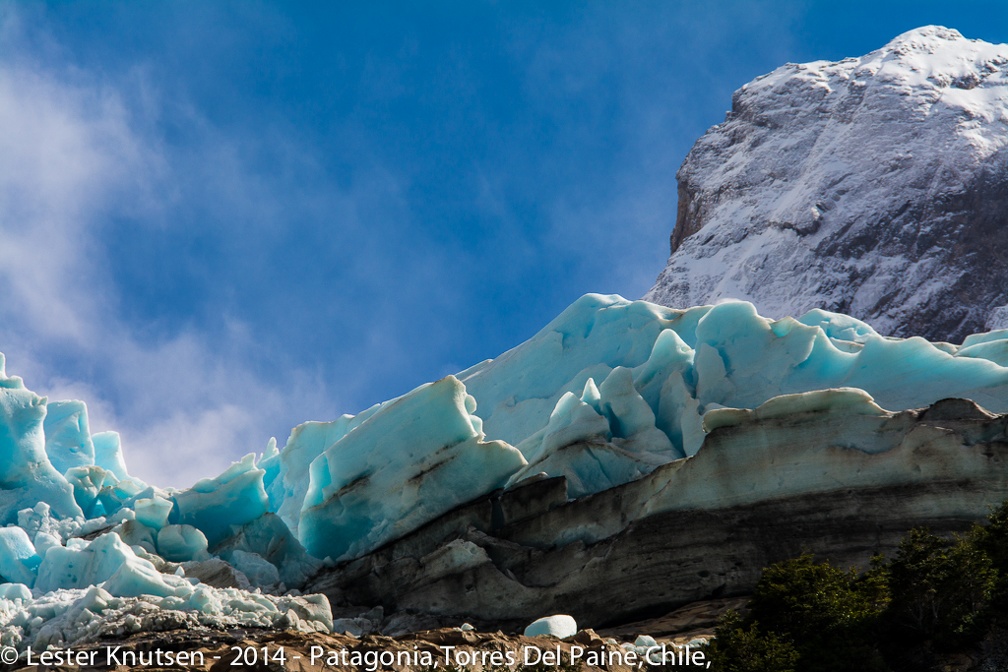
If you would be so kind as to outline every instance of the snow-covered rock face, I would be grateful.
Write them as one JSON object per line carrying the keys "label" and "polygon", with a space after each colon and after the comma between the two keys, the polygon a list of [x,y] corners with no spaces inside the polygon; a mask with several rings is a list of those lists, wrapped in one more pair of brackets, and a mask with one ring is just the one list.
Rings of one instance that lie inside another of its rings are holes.
{"label": "snow-covered rock face", "polygon": [[959,342],[970,333],[1008,327],[1008,131],[1008,46],[967,39],[953,29],[925,27],[901,35],[884,47],[860,58],[786,65],[736,91],[726,120],[708,131],[691,150],[679,172],[679,212],[671,240],[672,256],[645,299],[677,308],[732,298],[752,301],[764,315],[798,315],[815,308],[847,313],[866,321],[883,334]]}

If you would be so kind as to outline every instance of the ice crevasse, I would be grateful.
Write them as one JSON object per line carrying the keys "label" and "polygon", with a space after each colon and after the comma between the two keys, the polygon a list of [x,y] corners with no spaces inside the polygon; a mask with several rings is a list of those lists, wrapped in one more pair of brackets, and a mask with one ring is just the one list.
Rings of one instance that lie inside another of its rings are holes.
{"label": "ice crevasse", "polygon": [[[86,591],[96,585],[115,601],[153,596],[191,611],[214,602],[196,576],[201,563],[224,562],[243,577],[239,584],[278,593],[299,585],[322,564],[319,559],[350,560],[406,534],[459,505],[541,474],[566,477],[571,499],[598,492],[644,476],[665,463],[688,459],[701,450],[708,431],[729,417],[722,409],[757,409],[774,399],[764,412],[785,413],[833,403],[855,413],[878,407],[892,411],[921,407],[947,397],[969,398],[992,412],[1008,412],[1008,331],[971,336],[961,345],[884,337],[852,317],[821,311],[775,320],[760,317],[751,303],[735,302],[677,310],[614,296],[590,294],[579,299],[532,338],[504,354],[351,416],[297,426],[281,450],[272,440],[262,456],[248,455],[218,476],[181,491],[158,489],[129,476],[117,435],[90,433],[83,402],[50,402],[28,390],[20,378],[7,376],[0,356],[0,526],[0,585],[20,585],[36,600],[55,591]],[[846,388],[863,391],[874,404],[851,404],[851,395],[820,392]],[[325,623],[326,615],[317,613],[304,623]],[[5,593],[25,599],[24,591],[11,589]],[[89,568],[71,576],[68,566]],[[94,558],[117,558],[111,565]]]}

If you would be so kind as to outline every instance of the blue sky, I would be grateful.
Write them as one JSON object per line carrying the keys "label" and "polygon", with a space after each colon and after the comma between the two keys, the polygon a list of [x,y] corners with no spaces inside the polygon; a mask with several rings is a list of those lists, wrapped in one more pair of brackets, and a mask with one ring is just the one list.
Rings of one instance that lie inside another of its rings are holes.
{"label": "blue sky", "polygon": [[920,25],[939,22],[986,41],[1008,42],[1007,3],[849,2],[466,2],[424,3],[93,2],[0,3],[0,345],[9,371],[49,398],[82,398],[91,408],[92,430],[118,429],[133,473],[158,485],[186,486],[277,437],[281,445],[294,424],[351,413],[499,353],[529,337],[579,295],[593,291],[639,297],[663,267],[676,208],[675,171],[696,138],[723,118],[734,89],[783,63],[861,55]]}

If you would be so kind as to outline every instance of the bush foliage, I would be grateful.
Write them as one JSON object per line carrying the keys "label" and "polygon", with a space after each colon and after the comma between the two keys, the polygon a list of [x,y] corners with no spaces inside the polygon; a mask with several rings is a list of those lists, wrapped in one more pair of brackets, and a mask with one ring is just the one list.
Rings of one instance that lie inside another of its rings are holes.
{"label": "bush foliage", "polygon": [[978,639],[987,630],[996,581],[996,574],[990,557],[978,544],[975,535],[947,540],[921,529],[914,529],[904,538],[893,561],[888,565],[889,587],[893,597],[888,613],[889,620],[896,634],[912,639],[931,640],[940,648],[952,648]]}
{"label": "bush foliage", "polygon": [[811,553],[766,567],[753,593],[746,616],[731,611],[721,619],[709,651],[714,668],[725,672],[771,670],[802,672],[826,672],[846,670],[884,671],[900,669],[908,658],[919,659],[930,651],[948,651],[967,646],[984,637],[993,622],[1008,620],[1008,501],[992,512],[986,526],[976,526],[969,534],[946,539],[923,529],[913,529],[902,539],[894,558],[876,557],[867,573],[838,569],[827,562],[817,563]]}

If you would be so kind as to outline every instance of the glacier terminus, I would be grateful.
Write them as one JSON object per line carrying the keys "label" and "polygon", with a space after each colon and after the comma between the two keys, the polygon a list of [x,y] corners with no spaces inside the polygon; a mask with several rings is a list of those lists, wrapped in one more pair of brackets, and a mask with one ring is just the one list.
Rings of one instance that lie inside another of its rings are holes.
{"label": "glacier terminus", "polygon": [[[23,648],[93,636],[108,620],[146,628],[136,605],[153,603],[196,620],[277,624],[314,631],[333,627],[331,603],[353,597],[353,602],[401,606],[419,589],[413,605],[460,615],[479,606],[464,599],[441,605],[424,591],[461,571],[494,572],[487,590],[502,592],[495,610],[501,618],[521,619],[543,603],[591,617],[593,608],[574,595],[569,562],[591,564],[585,549],[606,547],[635,525],[696,512],[895,487],[912,494],[950,482],[982,484],[977,493],[948,492],[932,500],[929,518],[983,516],[980,499],[1008,494],[1008,470],[1003,459],[1008,413],[1008,330],[971,335],[961,345],[881,336],[861,320],[821,310],[782,319],[764,318],[746,301],[679,309],[592,293],[578,300],[531,339],[499,356],[351,416],[297,426],[281,449],[272,440],[262,454],[250,454],[222,473],[183,490],[163,489],[131,477],[116,435],[89,433],[84,402],[49,402],[0,368],[0,521],[0,612],[9,644]],[[539,579],[500,549],[539,554]],[[388,562],[422,550],[423,562],[392,577]],[[745,574],[720,580],[744,586]],[[53,612],[55,601],[70,611]]]}

